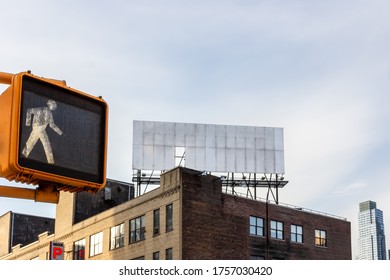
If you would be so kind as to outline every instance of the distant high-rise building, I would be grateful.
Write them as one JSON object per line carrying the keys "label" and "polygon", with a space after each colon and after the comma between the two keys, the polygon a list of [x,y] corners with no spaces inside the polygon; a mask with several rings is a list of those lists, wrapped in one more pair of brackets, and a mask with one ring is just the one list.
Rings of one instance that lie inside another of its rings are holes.
{"label": "distant high-rise building", "polygon": [[383,212],[379,209],[376,208],[376,202],[370,201],[366,201],[359,204],[358,224],[359,234],[358,242],[359,254],[359,259],[368,260],[386,260],[386,251],[385,238],[383,218]]}

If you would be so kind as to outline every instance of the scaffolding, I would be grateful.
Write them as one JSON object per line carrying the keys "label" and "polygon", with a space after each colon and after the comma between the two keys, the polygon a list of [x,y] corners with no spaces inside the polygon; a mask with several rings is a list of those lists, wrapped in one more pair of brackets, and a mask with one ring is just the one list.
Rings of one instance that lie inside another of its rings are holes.
{"label": "scaffolding", "polygon": [[[285,186],[288,182],[284,178],[283,174],[266,174],[244,173],[215,173],[203,171],[199,175],[212,175],[218,177],[221,181],[223,192],[232,195],[243,196],[249,199],[260,200],[264,200],[278,204],[279,204],[279,190]],[[136,196],[142,195],[151,190],[160,186],[160,176],[165,171],[147,170],[133,170],[133,177],[132,181],[136,184]]]}

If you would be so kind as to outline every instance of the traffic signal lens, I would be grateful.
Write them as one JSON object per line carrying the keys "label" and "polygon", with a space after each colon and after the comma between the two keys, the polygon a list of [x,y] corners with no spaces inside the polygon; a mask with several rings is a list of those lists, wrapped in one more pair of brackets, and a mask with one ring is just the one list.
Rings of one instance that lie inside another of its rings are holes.
{"label": "traffic signal lens", "polygon": [[19,131],[18,164],[22,167],[37,170],[44,172],[91,182],[100,184],[104,182],[105,152],[106,139],[105,134],[107,125],[106,121],[107,107],[104,102],[81,95],[73,90],[24,75],[22,79],[20,124]]}

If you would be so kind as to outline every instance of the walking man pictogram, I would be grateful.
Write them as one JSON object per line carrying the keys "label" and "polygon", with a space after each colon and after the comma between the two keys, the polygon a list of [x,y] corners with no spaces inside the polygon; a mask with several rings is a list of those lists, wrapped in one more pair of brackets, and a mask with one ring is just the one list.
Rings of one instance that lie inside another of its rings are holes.
{"label": "walking man pictogram", "polygon": [[62,135],[63,132],[61,130],[54,122],[52,111],[56,110],[57,106],[56,102],[50,99],[47,103],[47,107],[43,107],[31,108],[27,110],[26,122],[26,126],[31,126],[31,120],[32,122],[32,131],[30,135],[22,152],[23,155],[27,158],[32,150],[36,144],[39,139],[43,146],[47,161],[50,164],[54,164],[54,159],[50,142],[45,128],[49,125],[57,134]]}

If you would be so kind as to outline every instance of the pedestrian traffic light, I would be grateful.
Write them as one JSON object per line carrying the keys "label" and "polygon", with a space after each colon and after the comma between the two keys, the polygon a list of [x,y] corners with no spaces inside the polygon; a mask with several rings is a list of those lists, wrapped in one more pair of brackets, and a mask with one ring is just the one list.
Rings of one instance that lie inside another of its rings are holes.
{"label": "pedestrian traffic light", "polygon": [[62,190],[74,192],[83,191],[96,191],[104,187],[106,174],[106,155],[108,120],[108,107],[105,101],[99,98],[68,87],[64,81],[60,81],[37,77],[28,72],[24,72],[14,75],[0,72],[0,83],[7,83],[11,85],[0,96],[0,176],[13,181],[38,185],[50,183],[55,183],[58,190]]}

